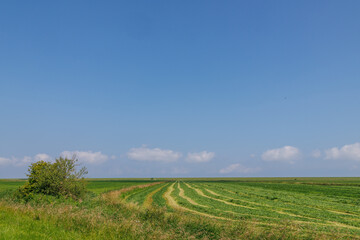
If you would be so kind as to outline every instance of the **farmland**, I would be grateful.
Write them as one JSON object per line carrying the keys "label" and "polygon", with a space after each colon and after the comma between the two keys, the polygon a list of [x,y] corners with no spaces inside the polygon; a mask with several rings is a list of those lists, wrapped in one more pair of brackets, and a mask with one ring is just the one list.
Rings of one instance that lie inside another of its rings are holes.
{"label": "farmland", "polygon": [[[25,203],[13,202],[9,197],[12,190],[23,184],[21,180],[0,180],[0,234],[0,238],[8,237],[21,232],[31,233],[30,226],[54,233],[58,232],[59,239],[75,239],[80,238],[95,239],[99,237],[139,239],[155,238],[176,239],[190,238],[231,239],[241,238],[260,239],[286,239],[290,238],[307,239],[331,239],[335,238],[350,239],[360,238],[360,178],[252,178],[194,179],[88,179],[89,197],[81,203],[52,199],[40,199],[40,204],[35,202]],[[90,222],[93,226],[89,231],[88,226],[73,227],[74,221]],[[57,215],[61,211],[70,211],[67,216]],[[91,222],[94,215],[98,216],[98,222]],[[37,238],[35,232],[27,239]],[[77,216],[69,221],[66,217]],[[20,224],[10,224],[15,221]],[[148,229],[146,235],[143,229]],[[46,209],[50,204],[51,208]]]}

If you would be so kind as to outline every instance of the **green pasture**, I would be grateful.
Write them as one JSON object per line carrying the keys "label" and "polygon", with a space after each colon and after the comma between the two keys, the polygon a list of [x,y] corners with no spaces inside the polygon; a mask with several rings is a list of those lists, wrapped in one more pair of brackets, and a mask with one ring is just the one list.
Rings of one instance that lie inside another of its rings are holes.
{"label": "green pasture", "polygon": [[[140,212],[144,211],[144,215],[138,221],[144,221],[145,226],[153,224],[165,229],[171,229],[172,225],[167,227],[155,216],[165,210],[167,214],[177,214],[180,210],[180,215],[187,219],[201,219],[214,221],[221,226],[236,226],[240,224],[246,224],[252,228],[270,232],[274,229],[282,229],[286,226],[285,240],[290,236],[301,239],[333,238],[348,239],[360,239],[360,178],[351,178],[207,178],[159,179],[87,179],[87,187],[93,197],[85,202],[77,205],[82,210],[91,211],[95,209],[103,211],[102,215],[109,216],[109,220],[114,218],[115,214],[120,214],[116,208],[108,208],[98,202],[96,196],[115,190],[124,189],[118,197],[123,207],[130,202],[129,209],[133,209],[136,205]],[[32,226],[36,229],[42,228],[66,239],[87,238],[81,228],[72,233],[64,230],[63,225],[57,223],[58,227],[42,219],[33,223],[33,216],[24,215],[16,210],[10,210],[0,206],[0,237],[9,236],[22,237]],[[6,199],[2,197],[24,184],[24,180],[0,180],[0,203]],[[133,210],[123,210],[120,218],[134,218]],[[265,239],[263,234],[251,229],[253,236],[262,236],[262,238],[255,237],[252,239]],[[210,239],[220,239],[223,233],[218,234],[205,236]],[[41,236],[34,232],[24,239],[35,239],[30,236]],[[149,207],[156,212],[149,215]],[[95,237],[97,233],[95,229],[91,234]],[[281,239],[277,234],[274,239]]]}

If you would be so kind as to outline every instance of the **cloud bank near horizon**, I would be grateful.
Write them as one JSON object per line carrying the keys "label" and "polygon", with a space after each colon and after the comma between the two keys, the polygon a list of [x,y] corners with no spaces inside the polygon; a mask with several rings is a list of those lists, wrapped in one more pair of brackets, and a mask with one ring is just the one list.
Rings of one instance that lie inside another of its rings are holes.
{"label": "cloud bank near horizon", "polygon": [[[151,174],[151,172],[165,174],[181,175],[192,174],[196,171],[209,174],[232,175],[239,175],[237,176],[249,175],[260,172],[266,174],[268,169],[272,169],[272,163],[285,163],[281,165],[281,169],[290,169],[295,166],[302,166],[308,159],[312,159],[320,166],[325,161],[333,160],[329,167],[334,166],[340,161],[344,161],[344,168],[355,169],[356,162],[360,162],[360,142],[354,142],[356,143],[324,149],[316,149],[311,151],[305,152],[294,146],[287,145],[279,148],[275,148],[264,151],[262,154],[252,154],[248,159],[244,159],[239,162],[232,163],[220,157],[215,158],[215,152],[205,151],[183,153],[169,149],[157,148],[151,148],[144,145],[140,147],[130,148],[126,153],[125,157],[102,153],[101,151],[61,151],[60,156],[72,158],[75,155],[81,163],[86,163],[91,168],[97,169],[108,168],[116,164],[123,174],[127,172],[131,173],[135,168],[139,174],[146,173]],[[45,153],[39,153],[32,156],[16,157],[8,157],[0,156],[0,165],[3,170],[9,167],[22,169],[33,162],[41,160],[48,161],[54,161],[54,158]],[[144,162],[150,162],[158,164],[144,170],[142,167]],[[204,164],[205,167],[200,168],[200,166],[193,163]]]}

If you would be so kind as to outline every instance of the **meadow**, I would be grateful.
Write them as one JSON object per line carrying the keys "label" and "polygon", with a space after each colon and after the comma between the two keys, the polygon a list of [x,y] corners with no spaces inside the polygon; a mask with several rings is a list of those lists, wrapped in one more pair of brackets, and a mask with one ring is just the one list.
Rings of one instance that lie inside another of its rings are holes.
{"label": "meadow", "polygon": [[68,199],[61,199],[45,196],[39,196],[28,202],[16,201],[11,197],[16,188],[24,184],[24,180],[0,180],[0,239],[119,239],[283,239],[360,239],[360,178],[198,178],[180,179],[88,179],[88,197],[79,202]]}

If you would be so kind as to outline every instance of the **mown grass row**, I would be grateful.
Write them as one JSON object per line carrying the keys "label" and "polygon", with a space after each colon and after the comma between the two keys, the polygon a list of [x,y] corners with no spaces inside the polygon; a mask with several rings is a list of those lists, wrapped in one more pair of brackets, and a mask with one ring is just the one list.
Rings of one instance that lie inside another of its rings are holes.
{"label": "mown grass row", "polygon": [[138,190],[138,191],[136,190],[133,192],[128,193],[130,194],[128,198],[127,197],[127,201],[131,202],[136,203],[139,205],[143,205],[147,198],[147,196],[154,192],[156,190],[163,187],[165,183],[163,183],[161,184],[152,186],[142,189]]}
{"label": "mown grass row", "polygon": [[[205,184],[183,183],[174,184],[174,189],[172,196],[178,204],[193,213],[203,214],[217,218],[233,219],[240,221],[246,221],[265,225],[282,224],[287,221],[302,225],[310,229],[316,229],[313,231],[327,232],[332,231],[351,234],[355,236],[360,234],[360,229],[358,226],[360,218],[356,215],[349,215],[345,212],[332,212],[317,208],[315,202],[311,202],[312,206],[308,207],[306,202],[300,200],[294,203],[298,196],[292,196],[287,193],[276,191],[278,197],[273,197],[274,192],[261,191],[247,187],[243,188],[236,187],[230,188],[225,187],[220,183]],[[281,200],[286,198],[280,195],[285,193],[288,198],[286,202]]]}
{"label": "mown grass row", "polygon": [[[263,209],[271,208],[269,209],[278,209],[283,210],[291,214],[291,211],[295,211],[302,207],[301,212],[306,218],[311,217],[317,218],[322,214],[324,209],[320,209],[319,206],[309,206],[308,203],[305,206],[303,199],[299,199],[299,196],[292,196],[285,192],[282,197],[277,191],[275,198],[274,194],[266,195],[262,195],[256,194],[256,190],[251,189],[251,197],[248,193],[246,197],[243,192],[238,193],[240,192],[236,191],[236,192],[226,189],[215,189],[215,186],[208,186],[204,187],[198,186],[203,189],[211,195],[215,195],[217,191],[218,198],[228,199],[233,202],[250,204],[248,205],[255,207],[260,207]],[[306,214],[307,206],[312,213]],[[292,212],[293,214],[297,214],[300,212]],[[335,215],[331,215],[332,218],[336,217]],[[269,194],[268,190],[265,194]]]}
{"label": "mown grass row", "polygon": [[[360,228],[356,227],[357,222],[350,219],[339,218],[339,213],[329,212],[323,216],[322,214],[323,210],[311,207],[307,210],[305,205],[291,204],[289,200],[284,202],[280,201],[278,197],[273,197],[274,192],[267,192],[261,196],[261,191],[247,188],[242,193],[238,186],[233,186],[228,189],[221,183],[203,184],[205,183],[187,183],[179,181],[175,183],[168,183],[161,186],[155,186],[138,192],[134,192],[129,200],[136,203],[141,204],[147,199],[151,198],[155,205],[166,206],[171,209],[183,211],[193,215],[211,218],[221,221],[240,222],[252,224],[263,227],[275,227],[284,226],[284,224],[291,224],[292,231],[297,231],[303,229],[302,233],[309,232],[320,234],[328,234],[346,238],[350,236],[358,236],[360,233]],[[300,207],[305,207],[304,212]],[[290,196],[290,198],[296,198],[296,196]],[[277,192],[280,196],[282,193]],[[152,193],[156,190],[156,194]]]}
{"label": "mown grass row", "polygon": [[333,201],[334,197],[314,196],[309,193],[309,195],[277,190],[250,187],[241,185],[241,187],[228,185],[226,187],[208,184],[205,189],[211,189],[219,193],[226,198],[234,199],[232,201],[244,201],[265,207],[268,207],[282,209],[294,214],[300,214],[306,217],[312,217],[317,219],[332,220],[336,219],[343,222],[354,226],[359,226],[354,222],[348,222],[346,218],[360,218],[359,209],[354,203],[350,204],[344,203],[340,204]]}

